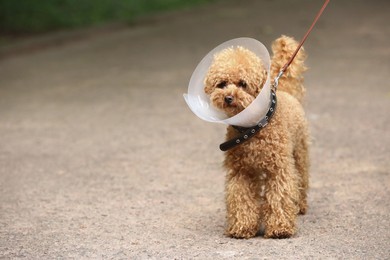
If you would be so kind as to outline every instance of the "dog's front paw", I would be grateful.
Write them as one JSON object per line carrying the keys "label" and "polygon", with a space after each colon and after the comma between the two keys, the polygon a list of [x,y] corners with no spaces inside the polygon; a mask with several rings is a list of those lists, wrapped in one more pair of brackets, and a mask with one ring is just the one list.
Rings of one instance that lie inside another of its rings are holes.
{"label": "dog's front paw", "polygon": [[241,239],[243,238],[247,239],[250,238],[255,237],[257,232],[257,228],[255,227],[250,228],[246,227],[232,226],[233,227],[229,227],[225,232],[225,235],[229,236],[229,237]]}
{"label": "dog's front paw", "polygon": [[266,230],[264,237],[267,238],[282,239],[289,238],[295,234],[295,229],[293,226],[285,225],[280,225],[280,224],[276,226],[267,227]]}
{"label": "dog's front paw", "polygon": [[268,231],[266,232],[264,237],[267,238],[280,239],[284,239],[289,238],[295,233],[290,230],[273,230],[269,232]]}

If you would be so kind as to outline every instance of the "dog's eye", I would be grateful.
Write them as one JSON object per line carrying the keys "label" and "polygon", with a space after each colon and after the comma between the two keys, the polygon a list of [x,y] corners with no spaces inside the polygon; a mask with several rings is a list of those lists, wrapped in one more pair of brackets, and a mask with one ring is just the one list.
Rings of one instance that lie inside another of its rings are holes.
{"label": "dog's eye", "polygon": [[238,86],[242,88],[246,88],[247,87],[247,83],[243,80],[241,80],[238,82]]}
{"label": "dog's eye", "polygon": [[223,88],[226,87],[227,83],[226,81],[222,81],[216,85],[218,89],[219,88]]}

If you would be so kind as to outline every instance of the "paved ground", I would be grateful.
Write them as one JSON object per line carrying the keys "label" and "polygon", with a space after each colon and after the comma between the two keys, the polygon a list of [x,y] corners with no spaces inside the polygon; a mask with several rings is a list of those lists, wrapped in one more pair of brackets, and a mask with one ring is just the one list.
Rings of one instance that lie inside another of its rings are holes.
{"label": "paved ground", "polygon": [[182,97],[192,72],[198,62],[211,48],[228,39],[241,36],[255,37],[268,44],[282,33],[301,38],[322,1],[252,1],[219,3],[188,11],[159,16],[134,26],[82,37],[47,48],[18,49],[0,60],[0,258],[51,259],[55,258],[154,259],[319,259],[390,259],[390,115],[390,84],[387,78],[390,68],[390,30],[388,25],[389,1],[341,0],[332,2],[305,46],[309,54],[306,82],[308,93],[306,108],[313,136],[310,203],[308,215],[299,218],[299,232],[294,238],[285,240],[267,240],[261,237],[248,240],[235,240],[223,236],[224,218],[222,154],[217,148],[224,135],[224,126],[204,122],[196,118],[185,105]]}

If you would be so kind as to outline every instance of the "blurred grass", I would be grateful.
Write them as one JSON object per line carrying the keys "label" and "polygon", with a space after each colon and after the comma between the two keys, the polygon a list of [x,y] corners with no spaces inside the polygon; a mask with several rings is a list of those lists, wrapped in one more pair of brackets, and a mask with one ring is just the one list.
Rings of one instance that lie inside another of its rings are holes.
{"label": "blurred grass", "polygon": [[188,7],[199,4],[212,1],[213,0],[0,0],[0,33],[11,34],[37,33],[50,31],[67,28],[73,28],[98,24],[111,21],[118,21],[131,22],[137,17],[144,15],[161,11]]}

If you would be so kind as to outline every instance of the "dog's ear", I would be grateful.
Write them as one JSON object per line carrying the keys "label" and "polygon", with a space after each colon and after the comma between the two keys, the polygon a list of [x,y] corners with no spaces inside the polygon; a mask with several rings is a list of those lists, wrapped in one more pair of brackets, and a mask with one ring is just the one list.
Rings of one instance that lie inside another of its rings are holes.
{"label": "dog's ear", "polygon": [[217,81],[216,74],[216,73],[213,68],[210,68],[206,75],[206,76],[204,80],[204,92],[209,95],[214,91],[215,85]]}
{"label": "dog's ear", "polygon": [[213,85],[210,79],[210,77],[209,72],[204,81],[204,92],[209,95],[212,93],[213,89]]}
{"label": "dog's ear", "polygon": [[253,88],[252,92],[255,97],[260,93],[264,85],[266,80],[267,80],[267,72],[266,70],[262,70],[262,72],[260,73],[255,74],[256,76],[253,80],[252,86],[251,87]]}
{"label": "dog's ear", "polygon": [[204,88],[204,92],[209,95],[212,93],[212,87],[206,83]]}

